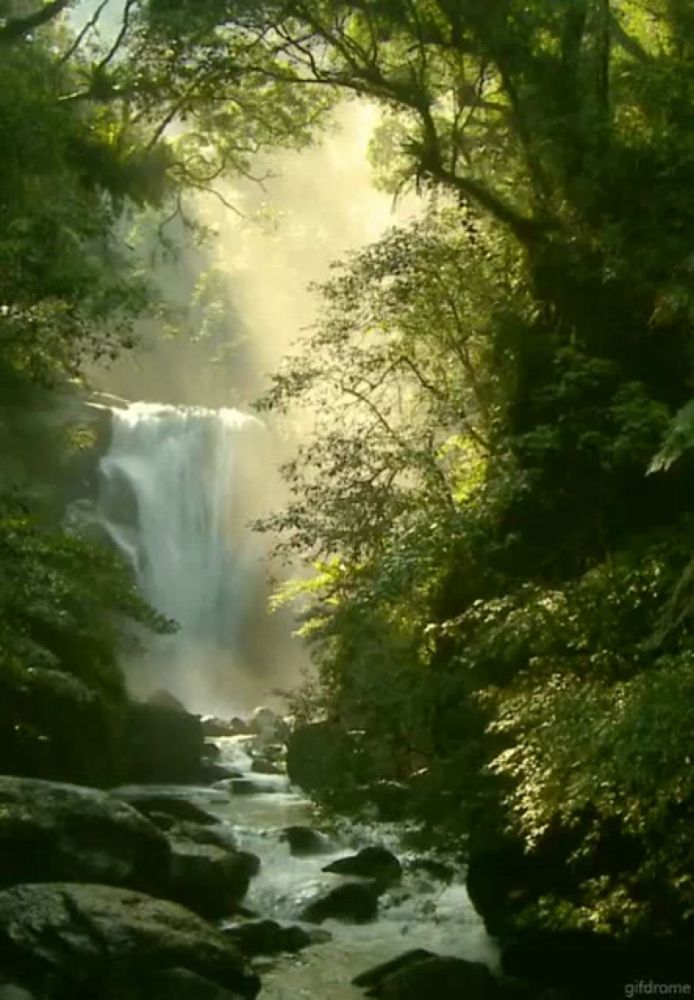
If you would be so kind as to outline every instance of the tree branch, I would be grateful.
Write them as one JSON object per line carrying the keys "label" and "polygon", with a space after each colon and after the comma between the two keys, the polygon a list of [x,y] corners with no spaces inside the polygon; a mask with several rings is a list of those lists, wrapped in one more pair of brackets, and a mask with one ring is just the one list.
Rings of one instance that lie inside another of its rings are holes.
{"label": "tree branch", "polygon": [[67,8],[71,0],[54,0],[33,13],[24,17],[8,19],[0,29],[0,44],[11,44],[20,40],[27,34],[58,16],[61,12]]}

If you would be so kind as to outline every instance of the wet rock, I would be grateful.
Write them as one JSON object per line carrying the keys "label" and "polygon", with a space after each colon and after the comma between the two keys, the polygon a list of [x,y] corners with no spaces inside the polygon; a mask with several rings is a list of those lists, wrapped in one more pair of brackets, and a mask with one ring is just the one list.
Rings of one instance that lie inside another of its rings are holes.
{"label": "wet rock", "polygon": [[214,918],[225,916],[233,912],[248,890],[250,879],[259,872],[260,862],[255,855],[245,852],[236,851],[215,844],[203,843],[179,835],[171,838],[172,860],[172,875],[171,892],[172,898],[205,917]]}
{"label": "wet rock", "polygon": [[146,981],[142,983],[141,994],[132,1000],[241,1000],[240,994],[228,990],[218,984],[186,969],[172,968],[148,977]]}
{"label": "wet rock", "polygon": [[295,825],[282,829],[279,839],[288,842],[290,853],[295,856],[308,856],[332,851],[332,846],[327,837],[307,826]]}
{"label": "wet rock", "polygon": [[262,954],[270,955],[282,952],[296,952],[314,943],[311,933],[296,925],[284,926],[272,920],[258,920],[238,924],[225,928],[225,934],[230,937],[241,953],[249,957]]}
{"label": "wet rock", "polygon": [[221,750],[218,744],[212,741],[205,740],[203,746],[202,755],[204,761],[218,761],[221,756]]}
{"label": "wet rock", "polygon": [[62,880],[99,882],[148,890],[154,890],[167,880],[170,866],[170,850],[165,837],[153,824],[133,808],[103,792],[83,787],[12,776],[0,776],[0,887],[26,882],[40,882]]}
{"label": "wet rock", "polygon": [[35,995],[23,987],[14,983],[5,983],[0,986],[0,1000],[36,1000]]}
{"label": "wet rock", "polygon": [[366,989],[370,989],[380,984],[389,976],[407,967],[427,959],[437,957],[434,953],[424,949],[419,948],[409,950],[390,960],[372,967],[355,977],[352,981],[353,985]]}
{"label": "wet rock", "polygon": [[377,916],[379,891],[375,883],[367,881],[347,882],[324,892],[302,909],[301,918],[310,923],[320,923],[324,920],[330,918],[353,923],[362,923],[372,921]]}
{"label": "wet rock", "polygon": [[248,970],[240,954],[222,933],[183,907],[130,891],[101,885],[54,883],[38,885],[24,885],[0,892],[0,952],[8,975],[22,969],[20,980],[33,990],[44,991],[54,1000],[142,997],[142,983],[171,968],[185,969],[247,999],[257,996],[260,986],[258,978]]}
{"label": "wet rock", "polygon": [[[190,791],[186,787],[168,786],[151,786],[129,785],[110,789],[111,796],[127,803],[144,814],[164,813],[178,820],[186,820],[205,825],[215,824],[219,822],[216,816],[190,800]],[[220,802],[226,801],[220,794]]]}
{"label": "wet rock", "polygon": [[165,689],[158,689],[148,696],[146,700],[146,704],[172,709],[181,712],[187,712],[185,706],[173,695]]}
{"label": "wet rock", "polygon": [[485,965],[457,958],[433,956],[407,962],[395,971],[383,977],[366,989],[367,996],[375,997],[379,1000],[422,1000],[427,997],[446,1000],[495,1000],[497,987],[495,979]]}
{"label": "wet rock", "polygon": [[205,737],[227,737],[237,735],[233,724],[229,721],[223,720],[217,717],[209,715],[206,715],[201,717],[201,725],[202,731]]}
{"label": "wet rock", "polygon": [[389,851],[383,847],[374,845],[362,849],[356,855],[336,860],[325,866],[322,870],[326,872],[345,875],[352,875],[371,879],[381,887],[385,887],[401,879],[402,873],[402,868],[398,859]]}
{"label": "wet rock", "polygon": [[171,783],[194,783],[200,780],[200,763],[203,753],[204,742],[203,731],[199,717],[169,706],[143,703],[134,703],[129,711],[129,743],[131,754],[129,777],[130,782]]}
{"label": "wet rock", "polygon": [[259,737],[261,741],[271,743],[285,740],[289,734],[289,728],[285,720],[277,713],[266,707],[259,707],[254,710],[248,725],[249,731]]}
{"label": "wet rock", "polygon": [[284,769],[277,763],[271,760],[266,759],[262,757],[257,757],[253,759],[251,766],[251,771],[255,773],[261,774],[280,775],[284,773]]}
{"label": "wet rock", "polygon": [[204,783],[215,784],[221,781],[225,781],[231,778],[238,778],[243,777],[243,773],[239,769],[227,764],[203,760],[201,768],[202,779]]}
{"label": "wet rock", "polygon": [[257,794],[266,790],[257,783],[247,778],[232,778],[224,783],[232,795],[246,795]]}
{"label": "wet rock", "polygon": [[237,850],[237,843],[234,834],[228,827],[220,823],[214,826],[210,825],[203,825],[189,821],[175,821],[169,829],[169,836],[180,840],[186,839],[196,843],[216,846],[228,850]]}

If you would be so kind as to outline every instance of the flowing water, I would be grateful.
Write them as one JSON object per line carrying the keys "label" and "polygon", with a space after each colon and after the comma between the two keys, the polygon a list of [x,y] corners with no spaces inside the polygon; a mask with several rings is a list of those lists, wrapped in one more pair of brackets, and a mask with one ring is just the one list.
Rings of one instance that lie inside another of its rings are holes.
{"label": "flowing water", "polygon": [[253,509],[254,474],[262,467],[267,434],[260,421],[234,410],[135,403],[112,410],[112,438],[109,452],[101,459],[99,508],[102,521],[113,542],[132,564],[141,591],[155,609],[178,623],[178,631],[148,644],[147,655],[132,672],[141,695],[157,687],[166,687],[194,711],[241,709],[257,700],[256,680],[262,682],[264,651],[253,648],[254,638],[263,633],[255,621],[265,614],[265,551],[248,525]]}
{"label": "flowing water", "polygon": [[[401,859],[405,870],[402,883],[381,897],[377,921],[356,926],[329,919],[322,926],[332,934],[332,941],[313,945],[296,955],[281,955],[259,966],[263,984],[261,1000],[356,1000],[364,995],[350,981],[369,967],[416,947],[486,963],[495,971],[498,965],[496,948],[469,901],[461,876],[446,884],[407,868],[412,856],[400,846],[397,828],[382,826],[353,828],[349,837],[335,837],[333,853],[294,858],[280,835],[284,827],[296,824],[316,825],[316,817],[311,803],[289,788],[286,777],[247,774],[259,790],[256,794],[233,794],[229,803],[220,803],[217,790],[198,790],[199,801],[231,829],[239,846],[261,857],[260,875],[253,879],[244,904],[263,918],[296,923],[303,905],[322,888],[333,887],[342,877],[320,871],[325,864],[371,842],[383,843]],[[251,759],[244,749],[245,738],[218,739],[223,761],[246,773],[250,771]]]}

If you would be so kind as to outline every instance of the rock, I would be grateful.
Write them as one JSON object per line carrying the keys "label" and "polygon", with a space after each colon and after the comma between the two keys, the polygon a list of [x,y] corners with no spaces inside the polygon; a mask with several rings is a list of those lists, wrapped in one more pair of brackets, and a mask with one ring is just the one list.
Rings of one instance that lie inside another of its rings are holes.
{"label": "rock", "polygon": [[203,728],[198,717],[178,709],[156,704],[134,703],[130,711],[129,740],[131,748],[131,761],[129,771],[129,781],[139,783],[194,783],[200,780],[200,766],[204,745]]}
{"label": "rock", "polygon": [[35,996],[23,987],[13,983],[0,984],[0,1000],[35,1000]]}
{"label": "rock", "polygon": [[280,775],[284,773],[284,769],[278,764],[270,760],[265,759],[261,757],[257,757],[252,760],[251,769],[252,772],[261,774]]}
{"label": "rock", "polygon": [[259,920],[246,922],[226,927],[224,931],[233,941],[241,953],[249,957],[261,954],[269,955],[284,951],[289,952],[297,952],[313,943],[312,934],[297,925],[283,926],[272,920]]}
{"label": "rock", "polygon": [[165,689],[158,689],[148,696],[146,700],[146,704],[172,709],[179,712],[187,713],[185,706],[173,695]]}
{"label": "rock", "polygon": [[495,1000],[497,987],[494,978],[486,966],[481,963],[469,962],[459,958],[434,956],[407,962],[395,971],[385,976],[367,990],[367,995],[384,1000],[421,1000],[427,996],[440,1000]]}
{"label": "rock", "polygon": [[393,959],[370,968],[357,976],[352,981],[353,985],[366,989],[377,986],[384,981],[387,977],[400,970],[427,959],[436,957],[434,953],[424,949],[419,948],[406,951]]}
{"label": "rock", "polygon": [[327,838],[322,834],[306,826],[295,825],[282,829],[279,839],[288,842],[290,853],[295,856],[308,856],[332,851],[332,846]]}
{"label": "rock", "polygon": [[68,881],[93,881],[154,891],[167,882],[170,866],[170,850],[165,837],[151,822],[130,806],[101,791],[78,786],[10,776],[0,776],[0,888],[23,882]]}
{"label": "rock", "polygon": [[235,728],[232,723],[210,715],[206,715],[201,717],[201,725],[202,731],[205,737],[227,737],[237,735]]}
{"label": "rock", "polygon": [[243,777],[243,772],[231,765],[203,760],[201,767],[201,774],[203,783],[215,784],[218,782],[227,780],[231,778],[239,778]]}
{"label": "rock", "polygon": [[254,711],[248,724],[248,730],[259,737],[264,742],[272,743],[278,741],[283,741],[289,736],[289,728],[285,720],[277,713],[266,707],[258,707]]}
{"label": "rock", "polygon": [[21,969],[20,980],[36,992],[46,991],[52,1000],[67,1000],[72,997],[117,1000],[142,996],[142,983],[171,968],[182,968],[245,998],[255,998],[260,988],[259,978],[249,971],[239,953],[222,933],[183,907],[128,890],[89,884],[50,883],[39,885],[22,885],[0,892],[0,951],[4,967],[11,976]]}
{"label": "rock", "polygon": [[380,846],[375,845],[364,848],[355,855],[333,861],[322,869],[325,872],[347,875],[352,875],[371,879],[381,887],[386,887],[394,882],[399,881],[402,875],[402,868],[397,858],[388,850]]}
{"label": "rock", "polygon": [[244,795],[257,794],[266,790],[258,784],[247,778],[231,778],[224,782],[229,791],[233,795]]}
{"label": "rock", "polygon": [[345,922],[362,923],[373,920],[377,916],[379,891],[374,883],[366,881],[347,882],[325,892],[312,901],[302,910],[301,919],[311,923],[319,923],[331,917]]}
{"label": "rock", "polygon": [[197,842],[179,835],[171,838],[172,860],[172,898],[205,917],[212,918],[227,916],[235,910],[236,904],[242,900],[248,890],[250,878],[259,872],[260,862],[255,855],[234,850],[214,844]]}
{"label": "rock", "polygon": [[[155,974],[149,977],[142,983],[141,994],[134,1000],[242,1000],[239,994],[228,990],[218,984],[200,976],[186,969],[172,968]],[[122,1000],[122,998],[114,998],[114,1000]]]}
{"label": "rock", "polygon": [[218,761],[221,756],[221,750],[218,744],[212,741],[205,740],[202,752],[203,761]]}
{"label": "rock", "polygon": [[217,846],[227,850],[237,850],[237,843],[233,832],[226,826],[220,823],[214,826],[210,825],[203,825],[190,821],[174,821],[173,825],[169,827],[169,837],[181,839],[187,839],[196,843]]}
{"label": "rock", "polygon": [[[178,820],[191,821],[198,824],[209,825],[217,824],[219,820],[216,816],[190,800],[189,796],[190,792],[186,787],[168,786],[150,786],[128,785],[110,789],[110,795],[127,803],[142,813],[148,815],[152,813],[164,813]],[[220,801],[226,803],[220,792]]]}

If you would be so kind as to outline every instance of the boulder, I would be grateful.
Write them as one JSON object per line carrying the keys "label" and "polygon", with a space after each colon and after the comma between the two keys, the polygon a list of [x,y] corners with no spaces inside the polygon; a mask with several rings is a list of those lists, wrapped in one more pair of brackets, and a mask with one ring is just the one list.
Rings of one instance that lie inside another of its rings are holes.
{"label": "boulder", "polygon": [[[177,968],[170,968],[147,977],[142,983],[141,992],[134,1000],[242,1000],[239,993],[231,991],[187,969]],[[112,1000],[124,1000],[120,996]]]}
{"label": "boulder", "polygon": [[383,976],[367,988],[367,995],[382,1000],[421,1000],[427,996],[440,1000],[495,1000],[497,993],[497,984],[489,969],[481,963],[470,962],[459,958],[432,956],[420,960],[412,959],[390,973]]}
{"label": "boulder", "polygon": [[259,707],[254,710],[248,724],[248,731],[259,737],[262,742],[272,743],[285,740],[289,734],[289,728],[286,722],[278,713],[267,707]]}
{"label": "boulder", "polygon": [[221,755],[221,750],[218,744],[206,739],[203,745],[202,756],[204,761],[218,761]]}
{"label": "boulder", "polygon": [[378,909],[379,890],[375,883],[367,881],[355,881],[342,884],[322,893],[304,907],[300,918],[310,923],[320,923],[329,918],[351,923],[364,923],[375,919]]}
{"label": "boulder", "polygon": [[45,992],[53,1000],[86,1000],[92,998],[115,1000],[142,996],[143,983],[172,968],[184,969],[244,998],[255,998],[260,988],[258,977],[248,970],[240,954],[222,933],[183,907],[128,890],[90,884],[49,883],[40,885],[22,885],[0,892],[0,949],[6,974],[39,993]]}
{"label": "boulder", "polygon": [[147,819],[129,805],[95,789],[12,776],[0,776],[0,888],[23,882],[88,881],[155,891],[169,879],[170,850],[165,836]]}
{"label": "boulder", "polygon": [[201,772],[200,763],[203,755],[204,743],[203,729],[199,718],[180,709],[158,704],[134,703],[131,707],[129,715],[129,744],[131,748],[131,756],[128,780],[132,782],[175,783],[194,783],[200,780]]}
{"label": "boulder", "polygon": [[256,757],[252,760],[251,771],[255,773],[261,774],[280,775],[284,773],[284,769],[280,764],[262,757]]}
{"label": "boulder", "polygon": [[172,876],[171,897],[205,917],[216,918],[231,914],[247,892],[251,878],[259,872],[260,860],[253,854],[234,850],[214,844],[204,843],[187,838],[179,833],[171,838],[172,860]]}
{"label": "boulder", "polygon": [[232,722],[227,721],[211,715],[204,715],[201,719],[201,726],[204,736],[213,738],[226,737],[237,735],[236,729]]}
{"label": "boulder", "polygon": [[311,933],[296,925],[284,926],[272,920],[257,920],[236,924],[225,928],[224,932],[234,943],[241,953],[249,957],[261,954],[270,955],[282,952],[296,952],[314,943]]}
{"label": "boulder", "polygon": [[338,874],[358,876],[371,879],[380,887],[385,887],[401,879],[402,873],[402,868],[397,858],[384,847],[374,845],[362,849],[355,855],[349,857],[338,859],[325,866],[322,871]]}
{"label": "boulder", "polygon": [[409,950],[390,960],[372,967],[355,977],[352,981],[353,985],[366,989],[370,989],[379,985],[389,976],[407,967],[427,959],[436,957],[434,953],[422,948]]}
{"label": "boulder", "polygon": [[148,696],[146,700],[146,704],[167,708],[186,713],[187,711],[184,705],[173,695],[165,689],[158,689]]}
{"label": "boulder", "polygon": [[[218,817],[190,800],[190,790],[184,786],[151,786],[127,785],[110,789],[111,796],[127,803],[145,815],[165,813],[177,820],[189,821],[204,825],[213,825],[219,822]],[[226,804],[229,800],[219,791],[217,801]]]}
{"label": "boulder", "polygon": [[280,840],[288,842],[290,853],[294,856],[307,856],[329,852],[333,849],[327,837],[309,827],[300,825],[293,825],[283,829],[280,834]]}
{"label": "boulder", "polygon": [[201,766],[201,780],[206,784],[213,784],[233,778],[243,778],[243,773],[239,769],[231,765],[207,760],[203,760]]}

